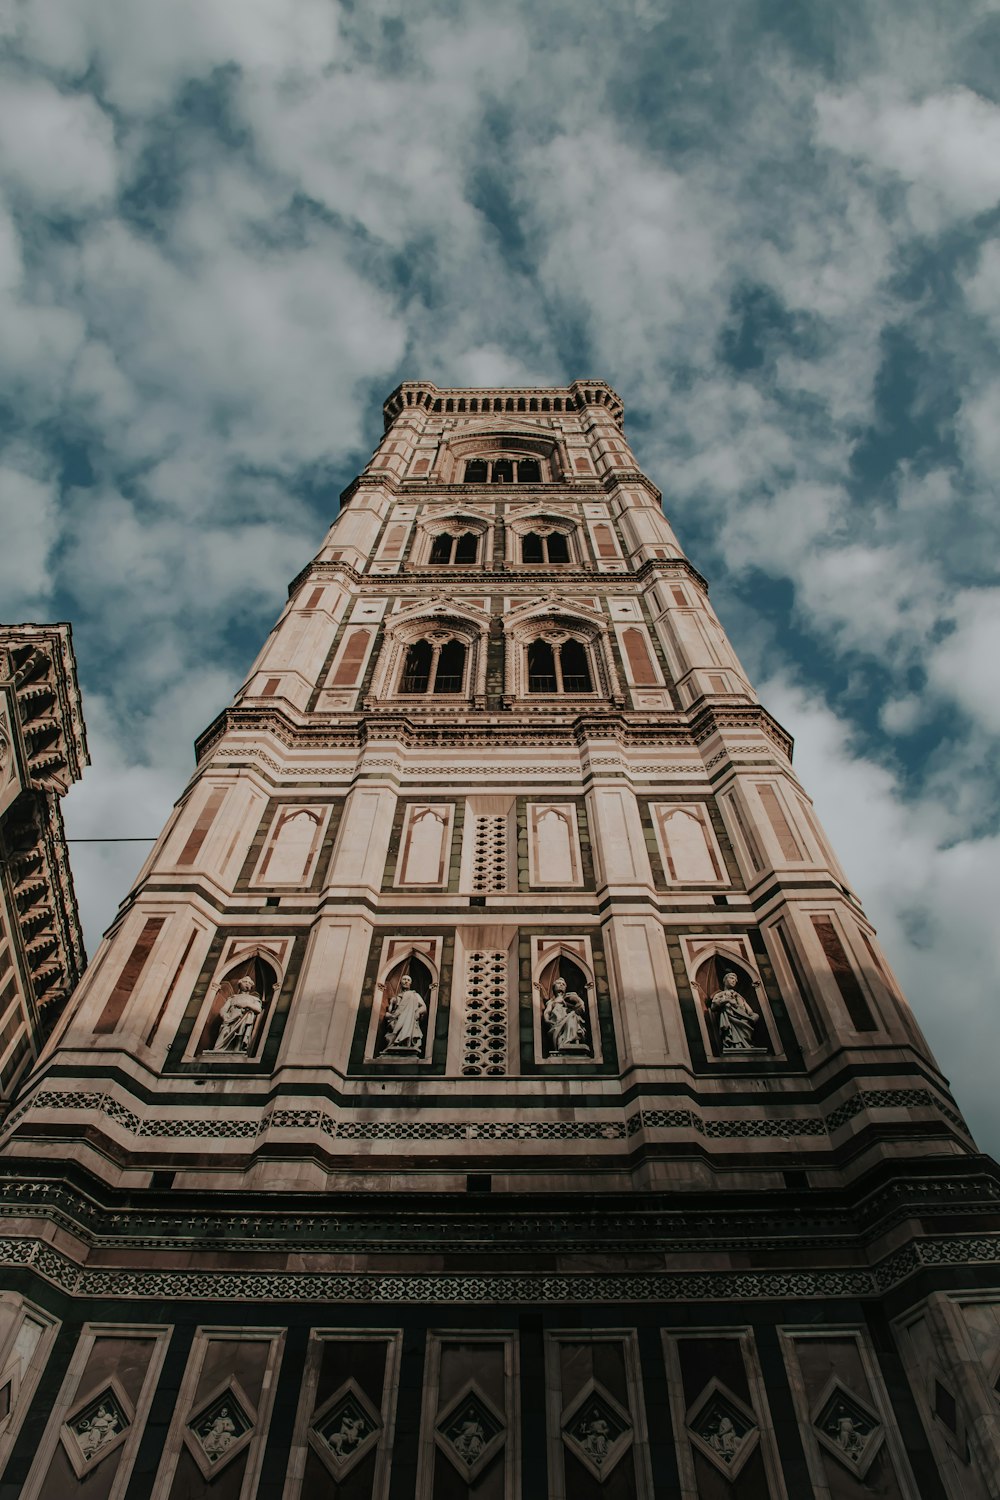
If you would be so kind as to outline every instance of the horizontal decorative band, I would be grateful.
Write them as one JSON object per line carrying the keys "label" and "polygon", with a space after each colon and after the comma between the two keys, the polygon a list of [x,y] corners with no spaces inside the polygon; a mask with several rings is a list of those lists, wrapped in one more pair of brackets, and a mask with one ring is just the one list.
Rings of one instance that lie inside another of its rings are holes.
{"label": "horizontal decorative band", "polygon": [[40,1239],[0,1238],[0,1264],[32,1268],[63,1291],[81,1298],[148,1299],[205,1299],[247,1302],[294,1300],[340,1303],[490,1305],[651,1303],[878,1296],[922,1268],[1000,1263],[1000,1235],[914,1241],[874,1268],[816,1271],[750,1271],[629,1273],[618,1275],[580,1273],[468,1274],[236,1271],[93,1269],[81,1267]]}
{"label": "horizontal decorative band", "polygon": [[319,1129],[329,1137],[347,1141],[473,1141],[552,1141],[561,1140],[622,1141],[643,1131],[691,1130],[710,1139],[790,1139],[823,1136],[838,1129],[862,1111],[873,1109],[935,1109],[964,1131],[962,1118],[925,1089],[860,1090],[826,1117],[797,1115],[708,1120],[692,1109],[643,1109],[625,1120],[462,1120],[336,1119],[318,1108],[273,1109],[258,1120],[205,1118],[165,1118],[160,1114],[140,1116],[106,1093],[42,1090],[8,1120],[8,1129],[32,1109],[75,1109],[98,1111],[139,1138],[254,1139],[269,1129]]}

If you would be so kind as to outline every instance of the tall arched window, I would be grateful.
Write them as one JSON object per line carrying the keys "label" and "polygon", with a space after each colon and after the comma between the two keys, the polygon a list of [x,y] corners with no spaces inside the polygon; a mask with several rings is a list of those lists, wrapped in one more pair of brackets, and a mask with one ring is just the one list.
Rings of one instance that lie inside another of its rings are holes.
{"label": "tall arched window", "polygon": [[445,641],[418,640],[407,646],[400,683],[400,693],[405,694],[459,694],[463,690],[466,661],[466,646],[461,642],[453,638]]}
{"label": "tall arched window", "polygon": [[557,645],[539,637],[527,646],[528,693],[559,693],[576,694],[593,692],[593,683],[586,646],[570,637]]}
{"label": "tall arched window", "polygon": [[434,538],[429,559],[431,564],[449,565],[453,564],[466,565],[475,564],[478,556],[478,536],[473,532],[466,532],[456,537],[447,532],[443,532]]}
{"label": "tall arched window", "polygon": [[521,459],[518,463],[518,483],[536,483],[541,481],[540,463],[534,459]]}
{"label": "tall arched window", "polygon": [[527,564],[548,564],[566,563],[570,561],[567,535],[557,531],[552,531],[545,535],[535,532],[524,533],[522,540],[522,561]]}
{"label": "tall arched window", "polygon": [[466,463],[464,478],[466,483],[486,483],[488,479],[488,466],[485,459],[473,459]]}
{"label": "tall arched window", "polygon": [[501,459],[493,462],[492,469],[492,482],[510,484],[514,483],[514,465],[511,460]]}

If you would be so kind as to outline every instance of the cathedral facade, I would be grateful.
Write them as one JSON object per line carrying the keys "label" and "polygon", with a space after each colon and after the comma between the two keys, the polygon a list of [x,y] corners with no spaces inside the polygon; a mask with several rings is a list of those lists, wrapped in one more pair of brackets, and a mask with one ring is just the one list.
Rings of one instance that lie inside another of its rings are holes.
{"label": "cathedral facade", "polygon": [[792,766],[792,740],[760,703],[624,434],[621,400],[601,381],[555,389],[457,390],[407,382],[385,402],[385,433],[230,706],[199,740],[196,771],[3,1128],[0,1326],[0,1499],[474,1500],[977,1500],[1000,1496],[1000,1173],[975,1144]]}

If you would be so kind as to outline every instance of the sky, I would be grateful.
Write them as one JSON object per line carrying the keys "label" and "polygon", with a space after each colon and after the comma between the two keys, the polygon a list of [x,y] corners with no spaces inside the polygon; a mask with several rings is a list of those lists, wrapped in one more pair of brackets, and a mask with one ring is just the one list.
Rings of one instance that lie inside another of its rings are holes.
{"label": "sky", "polygon": [[[193,767],[192,739],[227,702],[381,431],[381,401],[402,378],[469,385],[608,380],[625,399],[627,432],[765,703],[796,737],[796,764],[982,1146],[1000,1154],[1000,953],[998,473],[1000,469],[1000,0],[452,0],[0,0],[0,611],[5,619],[72,621],[93,764],[65,804],[71,837],[155,836]],[[92,953],[142,859],[143,845],[73,845],[73,867]]]}

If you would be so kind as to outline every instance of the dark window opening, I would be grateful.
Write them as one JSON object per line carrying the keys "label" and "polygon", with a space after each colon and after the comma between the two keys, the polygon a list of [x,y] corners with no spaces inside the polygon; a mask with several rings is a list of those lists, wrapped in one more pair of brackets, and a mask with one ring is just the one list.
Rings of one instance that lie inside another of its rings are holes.
{"label": "dark window opening", "polygon": [[418,641],[407,647],[399,691],[404,694],[457,694],[463,690],[466,660],[466,646],[453,638],[440,647],[425,640]]}
{"label": "dark window opening", "polygon": [[530,693],[554,693],[558,690],[556,677],[554,652],[550,644],[543,640],[535,640],[528,645],[528,688]]}
{"label": "dark window opening", "polygon": [[527,650],[528,688],[529,693],[591,693],[594,689],[586,646],[572,639],[563,642],[556,650],[545,639],[538,639],[529,643]]}
{"label": "dark window opening", "polygon": [[460,564],[473,564],[477,561],[478,549],[478,536],[472,532],[466,532],[456,538],[445,532],[434,538],[429,561],[435,565]]}
{"label": "dark window opening", "polygon": [[569,693],[591,692],[593,690],[586,650],[580,642],[568,639],[560,648],[560,660],[563,691]]}
{"label": "dark window opening", "polygon": [[518,483],[531,483],[540,482],[541,478],[539,461],[532,459],[521,459],[518,464]]}
{"label": "dark window opening", "polygon": [[560,532],[552,532],[545,536],[530,531],[522,537],[522,562],[527,563],[544,563],[555,564],[566,563],[570,561],[567,536]]}
{"label": "dark window opening", "polygon": [[401,693],[424,693],[428,692],[433,655],[432,648],[428,642],[422,640],[408,646],[405,658],[401,686]]}
{"label": "dark window opening", "polygon": [[466,483],[486,483],[488,478],[487,461],[482,459],[473,459],[466,463],[464,479]]}
{"label": "dark window opening", "polygon": [[492,467],[492,482],[510,484],[514,483],[514,466],[512,460],[494,460]]}
{"label": "dark window opening", "polygon": [[459,641],[453,640],[448,642],[441,648],[438,656],[434,678],[433,693],[438,694],[458,693],[462,690],[465,662],[465,646]]}

